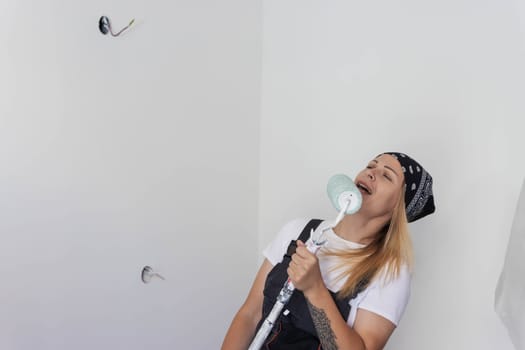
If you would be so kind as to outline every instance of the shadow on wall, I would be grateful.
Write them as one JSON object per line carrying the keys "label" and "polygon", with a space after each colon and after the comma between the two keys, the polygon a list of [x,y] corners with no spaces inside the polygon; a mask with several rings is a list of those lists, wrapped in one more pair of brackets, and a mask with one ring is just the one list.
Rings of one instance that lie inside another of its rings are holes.
{"label": "shadow on wall", "polygon": [[495,294],[495,308],[497,313],[508,330],[510,337],[517,350],[525,350],[525,279],[522,277],[525,276],[525,180],[524,180],[515,215],[504,264],[503,270],[499,279]]}

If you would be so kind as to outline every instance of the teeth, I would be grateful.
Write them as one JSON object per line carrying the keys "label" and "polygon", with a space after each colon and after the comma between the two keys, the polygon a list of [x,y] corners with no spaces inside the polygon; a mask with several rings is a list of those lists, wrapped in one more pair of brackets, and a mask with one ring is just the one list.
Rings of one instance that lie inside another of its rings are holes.
{"label": "teeth", "polygon": [[358,187],[364,190],[369,194],[371,194],[371,191],[365,186],[361,183],[358,183]]}

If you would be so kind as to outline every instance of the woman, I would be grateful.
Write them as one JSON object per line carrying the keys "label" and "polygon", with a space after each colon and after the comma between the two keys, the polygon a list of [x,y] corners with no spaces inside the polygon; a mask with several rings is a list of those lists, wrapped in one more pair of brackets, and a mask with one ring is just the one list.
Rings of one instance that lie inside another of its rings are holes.
{"label": "woman", "polygon": [[[333,349],[374,350],[383,348],[400,320],[408,301],[410,290],[410,269],[412,254],[407,224],[434,212],[434,203],[432,189],[432,178],[419,163],[402,153],[388,152],[377,156],[354,178],[363,198],[361,209],[355,214],[345,216],[337,226],[325,232],[326,243],[316,255],[307,250],[304,243],[310,227],[317,226],[319,222],[304,220],[296,220],[285,225],[275,239],[264,251],[265,260],[259,270],[246,300],[235,316],[223,342],[222,350],[247,349],[262,321],[267,315],[288,275],[297,289],[267,340],[263,349]],[[329,223],[322,222],[314,232],[320,233]],[[289,242],[299,237],[295,245]]]}

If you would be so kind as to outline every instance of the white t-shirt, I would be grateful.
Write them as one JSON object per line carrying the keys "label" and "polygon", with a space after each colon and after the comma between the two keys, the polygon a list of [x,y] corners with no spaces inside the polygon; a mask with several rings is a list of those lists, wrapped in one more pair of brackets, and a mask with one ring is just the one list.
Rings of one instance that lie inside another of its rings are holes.
{"label": "white t-shirt", "polygon": [[[358,308],[364,309],[377,314],[389,320],[397,326],[403,314],[409,299],[411,277],[407,267],[403,266],[398,277],[387,282],[383,276],[374,279],[367,288],[350,301],[351,309],[347,322],[351,327],[354,323]],[[364,247],[361,244],[345,240],[335,234],[334,230],[330,229],[323,234],[327,242],[317,253],[321,273],[326,287],[333,292],[339,291],[347,278],[336,280],[341,272],[329,270],[336,264],[337,257],[322,254],[323,250],[343,250],[354,249]],[[285,224],[275,238],[262,253],[273,266],[281,261],[291,240],[296,240],[310,219],[296,219]],[[319,235],[322,229],[328,227],[330,223],[323,221],[315,231],[314,235]]]}

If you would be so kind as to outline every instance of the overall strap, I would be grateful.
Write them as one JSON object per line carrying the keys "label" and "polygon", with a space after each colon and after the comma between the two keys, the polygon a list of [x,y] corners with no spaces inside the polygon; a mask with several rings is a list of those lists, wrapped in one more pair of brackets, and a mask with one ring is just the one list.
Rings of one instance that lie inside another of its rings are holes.
{"label": "overall strap", "polygon": [[312,229],[315,230],[320,224],[323,220],[317,219],[314,219],[310,220],[301,233],[298,239],[299,240],[301,240],[304,244],[310,237],[310,233]]}
{"label": "overall strap", "polygon": [[[310,234],[312,229],[315,230],[320,224],[323,220],[317,219],[311,219],[307,224],[297,239],[302,241],[304,244],[310,238]],[[285,256],[286,257],[290,258],[295,252],[297,246],[296,241],[297,240],[292,240],[289,245],[286,253]]]}

